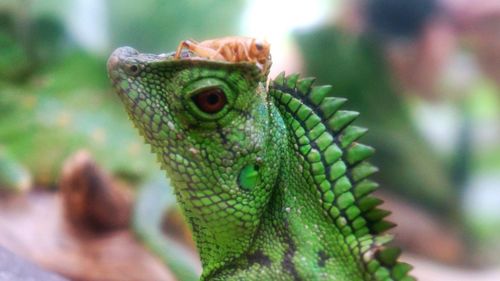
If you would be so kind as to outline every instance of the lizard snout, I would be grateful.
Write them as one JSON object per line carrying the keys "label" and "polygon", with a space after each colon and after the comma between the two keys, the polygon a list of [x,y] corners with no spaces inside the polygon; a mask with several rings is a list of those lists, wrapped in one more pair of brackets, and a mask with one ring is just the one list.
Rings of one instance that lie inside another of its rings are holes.
{"label": "lizard snout", "polygon": [[114,78],[114,74],[117,69],[122,65],[122,62],[129,58],[133,56],[137,56],[139,53],[137,50],[131,47],[120,47],[115,50],[110,56],[107,62],[107,66],[108,74],[112,80]]}

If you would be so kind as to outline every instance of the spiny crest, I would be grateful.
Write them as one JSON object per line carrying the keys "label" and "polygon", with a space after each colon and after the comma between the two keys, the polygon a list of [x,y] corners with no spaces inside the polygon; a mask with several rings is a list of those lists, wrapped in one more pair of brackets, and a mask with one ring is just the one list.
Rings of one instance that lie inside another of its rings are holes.
{"label": "spiny crest", "polygon": [[383,246],[392,240],[391,235],[379,235],[395,225],[383,219],[391,213],[378,208],[383,201],[370,195],[379,185],[367,178],[378,170],[366,160],[374,153],[374,148],[355,142],[368,131],[363,128],[351,125],[359,113],[340,109],[348,99],[331,96],[332,86],[312,86],[314,78],[299,79],[299,75],[295,74],[286,77],[282,72],[270,83],[269,92],[272,99],[278,108],[289,129],[294,149],[304,160],[303,167],[310,171],[324,211],[343,235],[353,252],[360,254],[362,266],[367,269],[368,278],[375,278],[375,280],[415,280],[407,274],[412,267],[397,261],[400,253],[397,248],[387,248]]}

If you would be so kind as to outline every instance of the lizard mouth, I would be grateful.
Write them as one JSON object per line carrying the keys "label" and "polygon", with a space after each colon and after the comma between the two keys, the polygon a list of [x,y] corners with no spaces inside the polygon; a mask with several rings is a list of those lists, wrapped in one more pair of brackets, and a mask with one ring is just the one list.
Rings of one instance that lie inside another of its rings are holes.
{"label": "lizard mouth", "polygon": [[162,54],[158,55],[150,54],[144,54],[140,53],[135,49],[131,47],[120,47],[113,52],[108,59],[107,64],[107,69],[108,75],[116,91],[122,99],[127,102],[134,103],[136,98],[138,98],[133,95],[137,95],[138,91],[131,86],[134,80],[141,76],[141,73],[147,65],[155,63],[168,63],[168,61],[173,61],[173,54]]}
{"label": "lizard mouth", "polygon": [[[146,54],[140,53],[135,49],[127,46],[118,48],[111,54],[107,62],[107,66],[108,74],[113,81],[119,76],[119,69],[132,70],[134,73],[134,69],[128,69],[126,68],[134,65],[138,67],[137,65],[147,63],[159,63],[169,61],[173,61],[174,53],[162,54],[157,55],[153,54]],[[135,74],[128,71],[126,71],[130,74]],[[135,71],[139,70],[137,68]]]}
{"label": "lizard mouth", "polygon": [[110,78],[113,78],[112,75],[115,70],[116,70],[120,63],[122,61],[126,58],[138,55],[139,53],[138,51],[133,48],[129,47],[123,47],[116,49],[110,56],[107,62],[107,68]]}

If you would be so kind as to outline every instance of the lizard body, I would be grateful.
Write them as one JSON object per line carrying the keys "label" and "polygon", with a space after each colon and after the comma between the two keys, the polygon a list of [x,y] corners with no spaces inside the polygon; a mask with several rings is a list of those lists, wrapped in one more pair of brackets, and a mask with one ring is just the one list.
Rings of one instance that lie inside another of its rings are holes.
{"label": "lizard body", "polygon": [[383,247],[391,238],[380,234],[393,225],[382,219],[389,213],[377,208],[381,201],[369,195],[378,185],[366,178],[377,170],[364,160],[373,153],[373,148],[354,142],[367,131],[351,124],[358,113],[339,109],[346,100],[330,96],[330,86],[311,87],[314,79],[299,79],[298,75],[279,75],[266,90],[264,76],[255,64],[244,62],[233,63],[193,59],[172,59],[173,55],[143,55],[128,46],[115,50],[108,62],[108,73],[133,122],[150,145],[170,179],[181,207],[192,229],[203,267],[202,280],[414,280],[408,273],[410,266],[397,261],[399,249]]}

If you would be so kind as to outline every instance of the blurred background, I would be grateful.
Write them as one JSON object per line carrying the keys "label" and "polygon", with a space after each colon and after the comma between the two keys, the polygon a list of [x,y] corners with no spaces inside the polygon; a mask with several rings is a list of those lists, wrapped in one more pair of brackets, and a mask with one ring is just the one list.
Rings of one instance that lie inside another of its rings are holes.
{"label": "blurred background", "polygon": [[[318,84],[332,84],[337,96],[349,98],[346,108],[362,112],[357,124],[371,129],[362,141],[378,149],[372,161],[381,169],[374,178],[381,184],[379,195],[393,212],[390,218],[398,224],[395,243],[406,251],[403,258],[415,265],[415,275],[424,280],[500,280],[500,98],[500,0],[295,0],[171,1],[149,0],[138,1],[98,0],[0,0],[0,246],[50,272],[55,272],[72,280],[175,280],[170,270],[137,243],[129,229],[131,209],[139,187],[149,184],[163,187],[168,185],[149,150],[131,125],[118,99],[111,90],[105,67],[107,57],[117,47],[128,45],[146,53],[172,52],[183,39],[201,40],[236,35],[264,38],[270,42],[273,59],[270,78],[283,71],[317,77]],[[164,218],[165,233],[195,252],[189,233],[178,211],[173,208]],[[166,193],[173,200],[170,190]]]}

